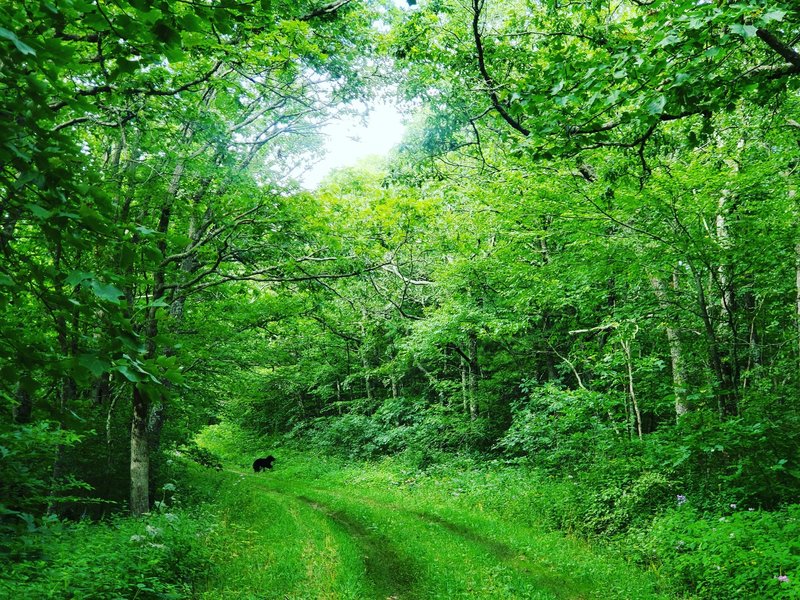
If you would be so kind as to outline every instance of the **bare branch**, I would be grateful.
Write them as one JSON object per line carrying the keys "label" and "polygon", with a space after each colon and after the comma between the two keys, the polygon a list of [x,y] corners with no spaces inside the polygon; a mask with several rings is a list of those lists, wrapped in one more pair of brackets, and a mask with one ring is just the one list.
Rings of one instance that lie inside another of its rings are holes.
{"label": "bare branch", "polygon": [[514,129],[525,136],[529,136],[531,132],[510,115],[500,101],[496,91],[496,84],[491,76],[488,72],[485,62],[484,50],[480,30],[480,18],[484,0],[473,0],[473,11],[472,30],[477,54],[479,71],[487,88],[492,105],[501,117]]}
{"label": "bare branch", "polygon": [[756,35],[797,70],[800,70],[800,54],[792,48],[781,41],[772,33],[762,28],[756,29]]}
{"label": "bare branch", "polygon": [[301,17],[300,20],[307,21],[312,19],[318,17],[334,14],[341,8],[351,2],[353,0],[338,0],[314,10],[311,12]]}
{"label": "bare branch", "polygon": [[389,264],[384,264],[381,268],[385,271],[393,274],[400,278],[403,282],[408,284],[415,285],[433,285],[433,282],[425,280],[414,280],[406,277],[401,273],[396,265],[392,263],[387,263]]}

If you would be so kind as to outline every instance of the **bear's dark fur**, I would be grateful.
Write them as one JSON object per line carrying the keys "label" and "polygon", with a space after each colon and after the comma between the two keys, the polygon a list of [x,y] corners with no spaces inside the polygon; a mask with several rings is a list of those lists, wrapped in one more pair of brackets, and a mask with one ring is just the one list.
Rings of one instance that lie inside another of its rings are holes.
{"label": "bear's dark fur", "polygon": [[255,460],[253,464],[253,468],[254,472],[260,472],[265,469],[271,469],[275,459],[271,454],[265,458],[259,458]]}

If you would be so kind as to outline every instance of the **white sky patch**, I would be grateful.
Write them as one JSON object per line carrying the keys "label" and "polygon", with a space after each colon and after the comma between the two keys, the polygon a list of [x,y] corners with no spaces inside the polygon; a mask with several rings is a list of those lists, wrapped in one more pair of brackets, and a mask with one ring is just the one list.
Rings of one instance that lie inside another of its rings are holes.
{"label": "white sky patch", "polygon": [[375,155],[384,156],[401,141],[405,130],[402,116],[396,106],[385,103],[377,103],[371,107],[366,125],[358,117],[343,117],[332,121],[321,130],[326,139],[324,147],[324,158],[309,169],[301,178],[302,186],[309,190],[317,187],[321,180],[336,168],[352,166],[365,157]]}

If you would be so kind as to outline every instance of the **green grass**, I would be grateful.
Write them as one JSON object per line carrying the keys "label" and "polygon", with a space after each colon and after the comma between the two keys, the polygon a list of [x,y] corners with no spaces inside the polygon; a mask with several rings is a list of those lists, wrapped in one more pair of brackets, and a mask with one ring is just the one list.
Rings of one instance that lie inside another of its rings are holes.
{"label": "green grass", "polygon": [[195,486],[212,490],[222,520],[211,540],[214,564],[200,596],[204,598],[348,598],[449,599],[456,598],[541,599],[574,598],[661,598],[653,574],[640,571],[618,558],[604,554],[580,541],[545,531],[529,522],[508,519],[496,502],[483,502],[445,478],[428,477],[422,482],[408,476],[396,462],[350,466],[329,459],[281,450],[274,470],[254,475],[243,461],[230,463],[222,473],[192,469]]}

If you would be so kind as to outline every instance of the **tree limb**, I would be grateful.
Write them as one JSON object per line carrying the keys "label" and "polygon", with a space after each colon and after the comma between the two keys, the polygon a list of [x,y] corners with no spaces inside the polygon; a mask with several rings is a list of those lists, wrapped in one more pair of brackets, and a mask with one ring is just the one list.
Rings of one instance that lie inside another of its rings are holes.
{"label": "tree limb", "polygon": [[756,35],[772,49],[782,57],[796,69],[800,70],[800,54],[792,48],[781,41],[772,33],[762,28],[758,28],[756,31]]}
{"label": "tree limb", "polygon": [[488,72],[485,62],[484,50],[480,30],[480,17],[484,2],[484,0],[473,0],[473,11],[472,30],[477,54],[478,66],[481,76],[487,88],[492,105],[497,112],[511,127],[526,137],[530,135],[531,131],[522,125],[510,115],[500,101],[496,91],[496,85],[492,77]]}
{"label": "tree limb", "polygon": [[341,8],[351,2],[353,0],[339,0],[316,9],[305,15],[300,17],[299,20],[306,21],[319,17],[334,14]]}

